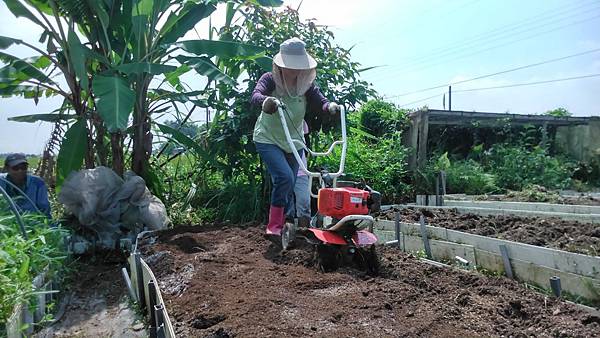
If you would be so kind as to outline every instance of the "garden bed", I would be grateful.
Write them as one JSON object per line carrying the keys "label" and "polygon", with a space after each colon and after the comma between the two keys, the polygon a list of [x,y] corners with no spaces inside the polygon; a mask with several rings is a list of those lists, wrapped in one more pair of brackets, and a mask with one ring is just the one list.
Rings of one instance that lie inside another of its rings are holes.
{"label": "garden bed", "polygon": [[547,247],[572,252],[595,256],[600,255],[600,227],[596,224],[584,223],[554,218],[526,217],[507,215],[485,215],[463,214],[451,209],[427,209],[415,207],[411,208],[391,209],[383,212],[380,218],[394,220],[396,211],[400,211],[402,222],[418,222],[421,213],[425,216],[427,224],[454,230],[539,246]]}
{"label": "garden bed", "polygon": [[322,273],[312,266],[312,248],[303,246],[282,254],[262,238],[262,230],[256,227],[240,228],[181,227],[159,233],[157,238],[146,237],[139,244],[145,259],[158,279],[164,300],[178,337],[277,336],[499,336],[536,335],[593,337],[600,335],[600,318],[582,311],[574,306],[545,296],[502,277],[487,277],[471,272],[429,265],[410,255],[400,252],[394,248],[378,247],[382,263],[382,275],[373,278],[352,269],[342,269],[333,273]]}

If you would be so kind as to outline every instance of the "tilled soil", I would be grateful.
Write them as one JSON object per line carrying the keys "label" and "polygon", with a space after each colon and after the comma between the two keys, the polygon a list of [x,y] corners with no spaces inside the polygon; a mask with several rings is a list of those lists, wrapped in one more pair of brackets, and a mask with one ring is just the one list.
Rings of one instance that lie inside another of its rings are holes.
{"label": "tilled soil", "polygon": [[516,282],[500,277],[488,277],[456,269],[432,266],[393,248],[378,247],[382,270],[380,276],[372,277],[350,268],[343,268],[331,273],[321,273],[312,264],[312,248],[307,245],[282,253],[262,237],[262,229],[257,227],[239,228],[182,227],[158,233],[158,237],[146,237],[141,246],[145,259],[156,274],[170,315],[178,335],[185,337],[270,337],[280,336],[359,337],[431,336],[446,337],[495,336],[541,336],[586,337],[600,336],[600,318],[586,313],[573,306],[524,288]]}
{"label": "tilled soil", "polygon": [[566,220],[558,218],[523,217],[518,216],[461,214],[452,209],[424,209],[416,207],[410,208],[389,210],[381,214],[380,218],[394,220],[397,210],[401,215],[401,221],[408,222],[418,222],[421,214],[425,215],[427,224],[470,233],[509,240],[533,245],[554,248],[562,250],[596,256],[600,255],[600,225]]}

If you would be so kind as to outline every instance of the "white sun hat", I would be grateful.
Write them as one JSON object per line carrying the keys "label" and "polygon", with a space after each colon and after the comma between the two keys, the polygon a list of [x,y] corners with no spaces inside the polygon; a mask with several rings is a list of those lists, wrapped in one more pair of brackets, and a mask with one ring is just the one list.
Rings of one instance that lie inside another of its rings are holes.
{"label": "white sun hat", "polygon": [[283,42],[280,46],[280,52],[276,54],[273,60],[276,65],[283,68],[302,70],[314,69],[318,65],[314,58],[307,53],[305,48],[305,44],[301,39],[294,37]]}

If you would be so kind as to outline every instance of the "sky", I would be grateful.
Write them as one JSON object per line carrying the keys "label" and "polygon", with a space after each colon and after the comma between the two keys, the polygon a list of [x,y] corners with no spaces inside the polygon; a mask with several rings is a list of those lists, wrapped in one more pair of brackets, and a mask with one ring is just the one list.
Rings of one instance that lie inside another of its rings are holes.
{"label": "sky", "polygon": [[[346,49],[352,47],[352,59],[365,67],[378,66],[361,74],[362,78],[370,82],[378,93],[403,108],[417,108],[425,105],[433,109],[448,109],[448,84],[539,63],[543,64],[480,79],[452,85],[452,110],[537,114],[562,106],[577,116],[600,116],[600,76],[523,86],[482,90],[481,88],[508,86],[586,76],[600,75],[600,1],[596,0],[409,0],[374,0],[370,1],[348,0],[287,0],[284,5],[298,8],[302,18],[314,18],[320,24],[329,26],[335,37],[335,42]],[[58,107],[61,101],[55,98],[43,99],[36,106],[33,101],[19,98],[0,98],[0,153],[18,151],[29,153],[41,153],[52,128],[50,123],[27,124],[7,121],[8,117],[29,114],[50,112]],[[36,26],[25,19],[15,19],[2,1],[0,5],[0,34],[36,42],[40,32]],[[7,50],[12,54],[23,57],[32,55],[23,46]],[[214,13],[213,24],[218,24],[223,16],[221,9]],[[198,26],[201,37],[206,30],[206,22]],[[191,39],[199,38],[194,31],[184,38]],[[204,115],[198,114],[193,118],[200,122]],[[546,61],[565,58],[554,62]]]}

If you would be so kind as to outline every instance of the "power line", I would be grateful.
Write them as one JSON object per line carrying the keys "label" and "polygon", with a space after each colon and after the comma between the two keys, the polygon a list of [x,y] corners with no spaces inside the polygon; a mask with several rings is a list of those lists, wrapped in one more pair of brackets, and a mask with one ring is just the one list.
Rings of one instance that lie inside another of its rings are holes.
{"label": "power line", "polygon": [[[596,6],[598,4],[596,1],[592,1],[585,4],[577,6],[569,9],[573,4],[540,13],[540,15],[534,16],[524,22],[521,20],[517,21],[513,21],[513,23],[495,28],[460,40],[460,43],[451,43],[429,50],[426,54],[431,54],[440,51],[446,51],[449,49],[456,49],[466,44],[488,38],[488,37],[509,32],[517,28],[530,25],[542,21],[553,20],[565,14],[573,11],[577,11],[590,5]],[[416,56],[406,61],[415,60],[422,60],[421,56]],[[553,14],[546,15],[551,12]],[[589,12],[589,9],[585,10]]]}
{"label": "power line", "polygon": [[[553,32],[557,30],[577,25],[599,18],[600,14],[591,17],[587,18],[579,21],[564,25],[548,30],[527,36],[522,38],[486,48],[478,50],[474,52],[461,55],[459,53],[457,57],[448,59],[440,60],[436,63],[433,63],[416,68],[408,69],[403,72],[412,72],[424,69],[451,61],[457,60],[474,55],[483,53],[484,52],[502,47],[508,45],[533,38],[542,35]],[[398,72],[393,72],[381,77],[377,78],[371,81],[379,80],[391,77],[392,76],[397,76]]]}
{"label": "power line", "polygon": [[[533,17],[533,20],[530,20],[524,23],[519,23],[516,25],[512,24],[501,27],[461,40],[461,42],[457,44],[448,44],[428,51],[427,54],[436,57],[440,57],[438,51],[443,51],[443,54],[447,54],[455,49],[459,51],[466,46],[478,41],[487,39],[491,36],[500,35],[524,26],[529,26],[540,21],[552,20],[552,25],[558,21],[554,19],[571,11],[578,10],[590,5],[590,4],[597,5],[598,3],[594,1],[565,11],[569,6],[554,9],[549,11],[543,12],[545,14]],[[427,57],[416,56],[408,60],[408,63],[405,63],[405,68],[416,63],[422,63]],[[551,13],[558,10],[558,14],[553,14],[544,18],[547,13]],[[517,33],[530,32],[532,28],[530,27],[523,31]],[[510,36],[501,36],[492,40],[492,41],[508,37]],[[549,25],[544,23],[543,25],[533,28],[542,28]],[[585,9],[584,13],[589,13],[590,9]],[[571,16],[558,20],[559,21],[570,18]],[[515,36],[512,33],[510,37]],[[582,13],[577,13],[578,15]]]}
{"label": "power line", "polygon": [[422,102],[445,94],[446,93],[442,92],[432,96],[424,98],[414,101],[400,105],[398,105],[398,107],[402,107],[410,105],[416,103]]}
{"label": "power line", "polygon": [[[459,90],[453,90],[453,93],[462,92],[470,92],[483,90],[487,90],[507,88],[524,86],[535,85],[550,83],[567,81],[587,78],[600,77],[600,73],[598,74],[591,74],[573,77],[564,78],[548,80],[531,82],[506,85],[489,87],[474,88]],[[446,94],[443,92],[435,95],[424,98],[399,105],[397,107],[402,107],[410,105],[416,103],[422,102]]]}
{"label": "power line", "polygon": [[454,85],[473,81],[502,74],[538,66],[567,59],[584,55],[600,51],[600,47],[596,49],[590,50],[557,58],[547,60],[535,63],[509,69],[476,77],[470,79],[458,81],[454,82],[421,89],[397,95],[389,96],[386,98],[394,98],[427,91],[441,88],[446,87],[450,85]]}
{"label": "power line", "polygon": [[453,90],[453,93],[460,92],[468,92],[484,90],[498,89],[505,88],[525,86],[542,84],[549,83],[567,81],[580,79],[596,77],[600,77],[600,73],[596,74],[592,74],[573,77],[563,78],[550,80],[522,83],[507,85],[489,87],[475,88],[466,89],[458,90]]}

